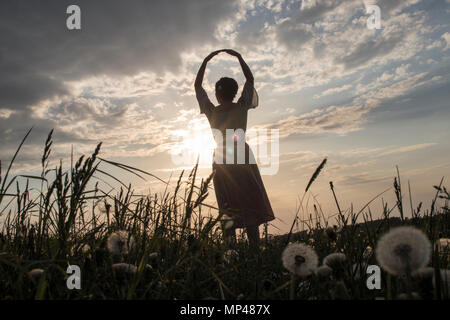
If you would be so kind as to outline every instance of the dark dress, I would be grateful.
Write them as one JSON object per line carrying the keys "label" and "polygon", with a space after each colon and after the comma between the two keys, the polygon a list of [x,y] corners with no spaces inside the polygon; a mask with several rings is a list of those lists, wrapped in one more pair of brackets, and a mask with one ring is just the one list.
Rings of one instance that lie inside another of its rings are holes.
{"label": "dark dress", "polygon": [[[258,104],[258,96],[251,82],[246,82],[241,96],[235,106],[229,110],[219,110],[212,104],[203,88],[196,91],[196,96],[200,107],[200,111],[206,115],[213,130],[217,146],[214,152],[214,159],[212,167],[215,172],[213,180],[218,207],[233,219],[233,228],[240,228],[250,226],[258,226],[275,218],[259,170],[252,152],[245,140],[245,133],[247,125],[247,113],[250,108],[255,108]],[[242,129],[243,135],[235,135],[232,142],[233,148],[226,149],[226,129]],[[238,161],[238,155],[237,148],[239,139],[245,147],[245,161]],[[223,139],[219,141],[216,137],[216,133],[221,133]],[[231,153],[231,162],[226,156]]]}

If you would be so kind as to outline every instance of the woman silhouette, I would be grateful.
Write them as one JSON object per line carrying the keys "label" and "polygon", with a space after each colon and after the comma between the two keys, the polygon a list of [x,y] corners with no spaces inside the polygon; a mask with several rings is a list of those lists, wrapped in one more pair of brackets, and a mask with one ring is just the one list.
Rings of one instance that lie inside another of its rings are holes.
{"label": "woman silhouette", "polygon": [[[235,240],[235,228],[245,228],[251,246],[257,248],[259,240],[259,225],[274,219],[274,215],[257,165],[251,150],[245,140],[245,133],[247,125],[247,113],[249,109],[258,106],[258,96],[254,88],[254,78],[248,66],[238,52],[230,49],[222,49],[211,53],[204,60],[198,72],[195,82],[195,90],[201,113],[206,114],[215,138],[219,135],[222,139],[217,144],[214,154],[213,169],[215,173],[213,180],[217,202],[220,210],[232,218],[233,223],[231,227],[224,228],[224,234],[227,239]],[[208,61],[221,52],[225,52],[237,58],[240,64],[246,80],[241,96],[236,103],[232,102],[238,90],[238,85],[235,79],[224,77],[215,83],[215,94],[219,105],[214,107],[202,86],[205,71]],[[239,154],[238,146],[245,146],[245,161],[236,161]],[[231,140],[232,148],[226,143],[230,129],[234,131]],[[228,162],[231,153],[232,163]]]}

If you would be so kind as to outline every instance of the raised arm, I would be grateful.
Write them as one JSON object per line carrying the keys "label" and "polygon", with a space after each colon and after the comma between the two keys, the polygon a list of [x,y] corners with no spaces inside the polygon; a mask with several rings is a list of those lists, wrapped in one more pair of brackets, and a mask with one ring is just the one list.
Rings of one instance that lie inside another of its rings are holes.
{"label": "raised arm", "polygon": [[207,63],[216,55],[222,51],[223,50],[218,50],[209,54],[204,60],[198,71],[195,82],[195,87],[196,91],[197,91],[202,88],[202,84],[206,67]]}
{"label": "raised arm", "polygon": [[202,86],[202,84],[207,63],[216,55],[223,50],[219,50],[213,52],[206,57],[200,67],[195,80],[195,87],[196,97],[200,107],[200,113],[204,113],[209,118],[214,107],[214,106],[209,99],[206,92]]}
{"label": "raised arm", "polygon": [[237,57],[241,66],[242,70],[247,81],[253,84],[254,82],[254,78],[251,71],[249,67],[246,63],[239,52],[229,49],[223,50],[233,56]]}

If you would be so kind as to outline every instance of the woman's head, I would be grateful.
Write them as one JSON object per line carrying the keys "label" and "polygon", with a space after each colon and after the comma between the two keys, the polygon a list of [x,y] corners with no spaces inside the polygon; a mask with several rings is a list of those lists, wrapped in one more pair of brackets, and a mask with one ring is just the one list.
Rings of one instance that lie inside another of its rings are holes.
{"label": "woman's head", "polygon": [[215,89],[216,93],[216,97],[219,103],[228,102],[232,102],[237,93],[238,89],[238,85],[236,81],[234,79],[226,77],[222,77],[219,81],[216,82]]}

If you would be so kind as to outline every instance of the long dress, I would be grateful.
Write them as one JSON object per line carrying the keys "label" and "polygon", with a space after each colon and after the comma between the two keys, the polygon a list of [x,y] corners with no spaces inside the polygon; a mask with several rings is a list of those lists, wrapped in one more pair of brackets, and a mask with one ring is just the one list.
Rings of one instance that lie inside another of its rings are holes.
{"label": "long dress", "polygon": [[[199,88],[195,93],[200,107],[200,112],[206,115],[208,119],[215,138],[219,132],[222,136],[222,143],[216,140],[217,146],[214,152],[214,159],[212,167],[215,172],[213,181],[217,202],[219,209],[224,212],[233,219],[233,228],[240,228],[259,225],[275,219],[273,211],[269,200],[257,165],[251,149],[245,141],[245,133],[247,125],[247,114],[249,109],[258,107],[258,96],[251,82],[247,81],[244,86],[242,95],[231,110],[219,110],[212,104],[203,88]],[[227,129],[239,130],[241,134],[234,134],[233,139],[233,149],[226,144],[227,138]],[[238,146],[245,146],[245,162],[239,157]],[[226,156],[231,153],[232,162]]]}

